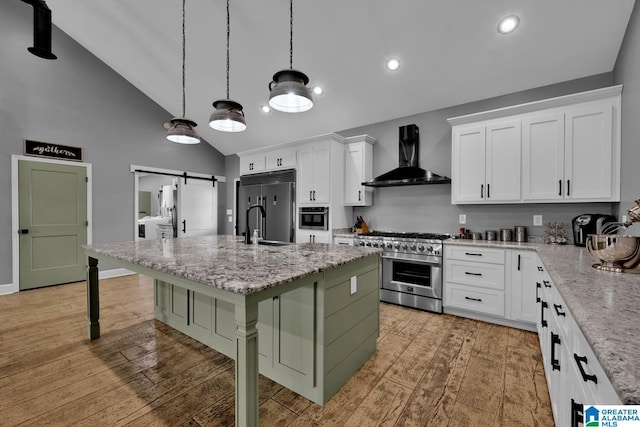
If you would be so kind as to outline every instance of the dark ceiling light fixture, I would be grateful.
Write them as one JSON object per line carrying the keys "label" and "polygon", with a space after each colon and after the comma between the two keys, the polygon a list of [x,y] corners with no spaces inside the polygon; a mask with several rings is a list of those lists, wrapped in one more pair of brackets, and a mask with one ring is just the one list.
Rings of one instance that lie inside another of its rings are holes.
{"label": "dark ceiling light fixture", "polygon": [[34,22],[33,26],[34,42],[34,46],[27,49],[34,55],[46,59],[53,60],[57,59],[57,56],[51,52],[51,34],[52,30],[51,23],[51,11],[46,4],[44,0],[21,0],[24,2],[32,6],[34,10]]}
{"label": "dark ceiling light fixture", "polygon": [[280,111],[294,113],[307,111],[313,107],[313,101],[311,91],[307,86],[309,79],[306,74],[298,70],[293,69],[293,0],[290,1],[290,68],[276,72],[273,77],[273,81],[269,83],[270,96],[269,99],[269,104],[272,108]]}
{"label": "dark ceiling light fixture", "polygon": [[214,111],[210,117],[209,126],[215,130],[227,132],[239,132],[246,130],[246,123],[242,105],[230,99],[229,81],[230,69],[230,50],[229,46],[230,34],[230,23],[229,0],[227,0],[227,21],[226,44],[226,99],[218,100],[213,103]]}
{"label": "dark ceiling light fixture", "polygon": [[172,118],[169,123],[165,123],[164,126],[167,130],[167,139],[170,141],[181,144],[198,144],[200,141],[200,137],[194,129],[197,125],[195,122],[189,119],[185,118],[186,106],[185,84],[186,80],[185,76],[186,49],[185,13],[186,6],[185,4],[186,0],[182,0],[182,5],[182,118]]}

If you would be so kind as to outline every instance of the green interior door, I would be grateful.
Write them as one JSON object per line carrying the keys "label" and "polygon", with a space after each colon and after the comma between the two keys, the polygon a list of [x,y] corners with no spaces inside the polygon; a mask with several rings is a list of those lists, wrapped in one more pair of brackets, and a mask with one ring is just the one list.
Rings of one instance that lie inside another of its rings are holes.
{"label": "green interior door", "polygon": [[26,161],[19,161],[19,232],[20,290],[29,289],[84,280],[86,275],[86,258],[81,247],[87,240],[87,183],[86,168],[78,166]]}

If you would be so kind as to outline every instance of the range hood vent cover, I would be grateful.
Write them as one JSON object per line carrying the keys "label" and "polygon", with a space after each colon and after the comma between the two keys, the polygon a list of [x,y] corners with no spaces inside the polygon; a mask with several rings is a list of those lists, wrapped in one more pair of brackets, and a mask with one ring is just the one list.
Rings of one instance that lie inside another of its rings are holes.
{"label": "range hood vent cover", "polygon": [[361,183],[362,185],[372,187],[382,187],[416,185],[441,184],[451,183],[451,179],[420,168],[418,164],[419,154],[419,128],[414,124],[399,127],[399,167],[377,177],[369,181]]}

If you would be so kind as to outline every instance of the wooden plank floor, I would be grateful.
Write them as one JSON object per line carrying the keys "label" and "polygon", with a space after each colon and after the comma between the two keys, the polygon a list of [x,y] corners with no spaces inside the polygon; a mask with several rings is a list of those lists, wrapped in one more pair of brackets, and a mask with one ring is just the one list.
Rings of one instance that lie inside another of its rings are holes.
{"label": "wooden plank floor", "polygon": [[[234,422],[234,361],[153,319],[152,279],[143,276],[133,275],[100,281],[102,338],[91,342],[86,339],[86,295],[84,282],[28,291],[0,297],[0,426],[232,426]],[[266,426],[554,426],[537,337],[532,333],[448,315],[436,315],[382,303],[381,308],[381,330],[376,353],[323,408],[265,378],[260,381],[260,424]]]}

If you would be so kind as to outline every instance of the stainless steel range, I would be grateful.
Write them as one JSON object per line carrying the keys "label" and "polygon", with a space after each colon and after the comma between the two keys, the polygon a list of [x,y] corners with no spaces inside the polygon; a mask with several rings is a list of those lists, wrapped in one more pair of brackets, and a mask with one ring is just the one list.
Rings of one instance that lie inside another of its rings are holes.
{"label": "stainless steel range", "polygon": [[361,246],[378,247],[383,249],[382,260],[382,277],[380,295],[381,301],[387,302],[433,312],[442,313],[442,296],[443,292],[442,277],[442,241],[451,237],[447,234],[382,232],[378,231],[356,236],[357,244]]}

